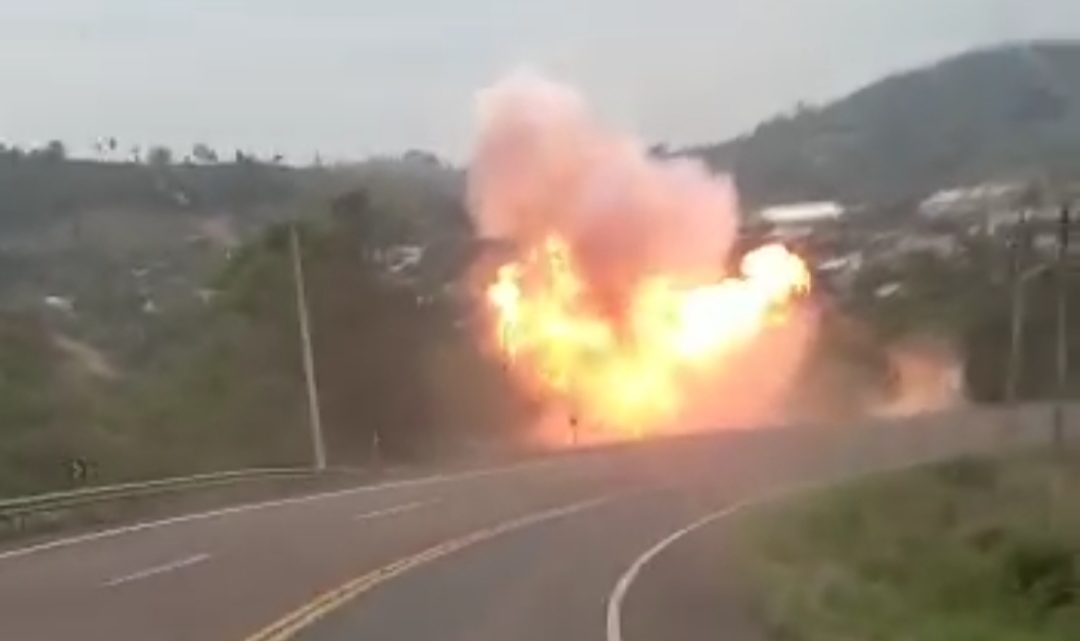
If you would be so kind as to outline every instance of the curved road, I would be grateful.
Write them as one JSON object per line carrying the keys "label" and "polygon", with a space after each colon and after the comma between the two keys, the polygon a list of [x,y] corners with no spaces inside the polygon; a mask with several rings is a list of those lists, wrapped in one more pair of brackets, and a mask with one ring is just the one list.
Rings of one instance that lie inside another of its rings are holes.
{"label": "curved road", "polygon": [[[758,633],[738,605],[738,587],[724,584],[730,572],[723,554],[723,515],[740,501],[792,486],[981,446],[991,430],[924,428],[884,428],[851,433],[792,430],[716,434],[557,457],[511,467],[391,483],[189,515],[0,552],[0,638],[22,641],[251,641],[310,640],[445,641],[706,639],[725,631],[728,638],[756,640]],[[684,529],[710,514],[716,519],[699,529]]]}

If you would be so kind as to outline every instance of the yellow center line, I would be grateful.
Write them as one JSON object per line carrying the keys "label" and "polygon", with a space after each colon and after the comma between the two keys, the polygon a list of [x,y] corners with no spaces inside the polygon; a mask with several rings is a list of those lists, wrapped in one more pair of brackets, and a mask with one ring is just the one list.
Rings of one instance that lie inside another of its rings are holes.
{"label": "yellow center line", "polygon": [[245,639],[245,641],[286,641],[302,630],[354,598],[412,569],[473,545],[512,531],[525,528],[545,521],[566,516],[598,506],[611,500],[612,496],[602,496],[561,507],[534,513],[473,532],[461,537],[442,542],[413,555],[400,559],[358,577],[338,587],[328,591]]}

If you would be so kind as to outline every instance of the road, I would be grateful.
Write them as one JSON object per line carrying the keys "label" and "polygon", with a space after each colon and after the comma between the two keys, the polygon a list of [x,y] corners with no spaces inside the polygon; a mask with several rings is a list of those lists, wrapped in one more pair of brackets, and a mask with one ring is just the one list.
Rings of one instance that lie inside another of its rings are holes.
{"label": "road", "polygon": [[[375,639],[381,641],[625,640],[715,638],[717,626],[748,640],[756,633],[730,599],[716,600],[710,591],[726,591],[723,548],[722,514],[740,501],[798,484],[940,454],[981,441],[951,428],[944,439],[931,430],[875,429],[870,436],[801,430],[756,431],[686,438],[549,458],[508,467],[355,488],[149,523],[0,553],[0,637],[20,641],[189,641],[246,641]],[[642,564],[643,556],[660,541],[703,517],[720,514],[709,526],[689,531]]]}

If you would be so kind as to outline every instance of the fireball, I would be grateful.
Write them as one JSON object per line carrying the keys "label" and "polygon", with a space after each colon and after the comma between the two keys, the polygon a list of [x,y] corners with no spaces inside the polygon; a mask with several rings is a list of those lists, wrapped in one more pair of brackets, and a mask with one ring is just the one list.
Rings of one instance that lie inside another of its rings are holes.
{"label": "fireball", "polygon": [[476,145],[468,172],[469,212],[479,236],[513,249],[509,260],[477,270],[482,328],[477,339],[495,349],[514,380],[549,411],[533,429],[548,444],[581,439],[608,440],[677,430],[763,424],[776,419],[794,382],[814,329],[813,313],[802,314],[797,299],[811,287],[805,262],[783,245],[766,245],[744,255],[734,268],[726,270],[739,226],[739,209],[734,180],[688,158],[656,158],[633,136],[609,129],[596,119],[584,99],[572,89],[525,72],[482,91],[478,100]]}
{"label": "fireball", "polygon": [[803,260],[780,244],[770,244],[744,255],[738,274],[705,284],[685,283],[673,275],[658,274],[644,278],[633,286],[623,314],[614,316],[598,304],[596,294],[580,273],[568,243],[551,235],[516,259],[499,266],[485,292],[497,346],[514,375],[537,393],[562,403],[594,427],[628,436],[639,436],[678,417],[686,402],[688,382],[713,375],[719,369],[730,367],[736,356],[771,326],[785,322],[795,299],[809,290],[811,277]]}

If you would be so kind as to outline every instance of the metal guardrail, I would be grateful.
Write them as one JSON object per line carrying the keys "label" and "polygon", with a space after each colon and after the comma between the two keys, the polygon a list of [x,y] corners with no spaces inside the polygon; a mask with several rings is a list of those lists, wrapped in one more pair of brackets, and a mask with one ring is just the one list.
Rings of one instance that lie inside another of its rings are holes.
{"label": "metal guardrail", "polygon": [[312,476],[316,473],[309,468],[256,468],[250,469],[209,473],[84,488],[4,499],[0,499],[0,521],[7,520],[15,521],[32,514],[80,507],[97,503],[144,497],[190,489],[204,488],[260,480],[306,476]]}

